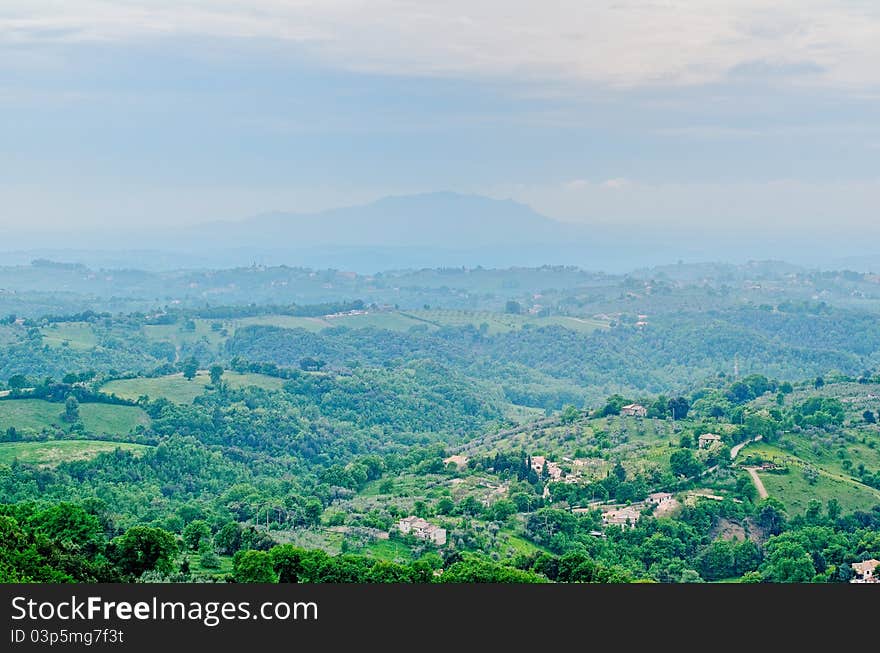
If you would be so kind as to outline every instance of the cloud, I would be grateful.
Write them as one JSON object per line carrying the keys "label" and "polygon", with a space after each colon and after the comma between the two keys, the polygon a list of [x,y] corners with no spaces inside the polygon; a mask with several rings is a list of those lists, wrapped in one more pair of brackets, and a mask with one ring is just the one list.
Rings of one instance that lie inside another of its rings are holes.
{"label": "cloud", "polygon": [[854,87],[880,85],[880,4],[848,0],[560,0],[551,4],[525,0],[263,0],[144,0],[121,3],[115,0],[4,0],[0,15],[0,44],[106,41],[167,37],[207,36],[223,38],[271,40],[294,43],[327,64],[350,70],[409,75],[433,75],[574,80],[626,87],[645,85],[683,85],[722,82],[731,75]]}
{"label": "cloud", "polygon": [[583,191],[589,189],[603,189],[616,190],[625,188],[631,184],[630,180],[623,178],[613,178],[598,182],[592,182],[586,179],[575,179],[567,181],[562,184],[563,189],[572,192]]}

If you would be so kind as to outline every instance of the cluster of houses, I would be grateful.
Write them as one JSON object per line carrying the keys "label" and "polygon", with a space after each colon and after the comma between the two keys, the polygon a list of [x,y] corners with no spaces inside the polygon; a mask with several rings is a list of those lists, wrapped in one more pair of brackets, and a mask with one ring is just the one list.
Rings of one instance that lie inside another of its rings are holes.
{"label": "cluster of houses", "polygon": [[398,521],[398,528],[401,533],[408,534],[420,539],[431,542],[438,546],[442,546],[446,544],[447,538],[447,530],[437,526],[417,516],[409,516]]}

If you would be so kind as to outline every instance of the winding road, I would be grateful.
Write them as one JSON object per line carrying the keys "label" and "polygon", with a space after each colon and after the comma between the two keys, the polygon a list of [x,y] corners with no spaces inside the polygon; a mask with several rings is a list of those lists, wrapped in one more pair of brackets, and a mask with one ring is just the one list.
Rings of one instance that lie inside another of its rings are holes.
{"label": "winding road", "polygon": [[755,438],[747,440],[743,442],[732,447],[730,451],[730,459],[734,460],[742,448],[748,444],[759,441],[763,439],[763,435],[756,435]]}
{"label": "winding road", "polygon": [[[758,475],[755,467],[745,467],[749,474],[760,498],[763,499],[767,498],[769,495],[763,483]],[[763,435],[758,435],[753,438],[745,441],[732,447],[730,451],[730,459],[733,461],[741,450],[745,446],[753,442],[757,442],[763,439]]]}

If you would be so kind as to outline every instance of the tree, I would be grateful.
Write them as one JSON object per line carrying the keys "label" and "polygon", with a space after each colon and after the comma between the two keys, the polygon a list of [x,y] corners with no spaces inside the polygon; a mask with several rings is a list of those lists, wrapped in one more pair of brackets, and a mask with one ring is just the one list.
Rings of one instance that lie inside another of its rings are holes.
{"label": "tree", "polygon": [[801,583],[811,581],[816,573],[812,557],[799,543],[788,541],[770,543],[766,572],[771,581],[779,583]]}
{"label": "tree", "polygon": [[8,379],[8,385],[10,389],[22,389],[29,386],[29,380],[24,375],[20,374],[16,374]]}
{"label": "tree", "polygon": [[195,551],[199,549],[203,541],[210,542],[211,534],[211,530],[206,521],[198,519],[187,524],[182,533],[182,538],[185,545],[191,550]]}
{"label": "tree", "polygon": [[497,499],[491,506],[487,512],[489,513],[494,521],[505,522],[510,517],[517,512],[516,506],[512,500],[508,499]]}
{"label": "tree", "polygon": [[311,498],[306,501],[304,508],[304,517],[306,524],[315,525],[319,523],[321,515],[324,509],[323,505],[319,499]]}
{"label": "tree", "polygon": [[247,550],[236,553],[234,557],[233,576],[237,583],[278,583],[278,577],[275,571],[270,554],[265,551]]}
{"label": "tree", "polygon": [[568,404],[563,408],[560,418],[561,423],[566,424],[571,424],[577,420],[580,416],[580,412],[574,405]]}
{"label": "tree", "polygon": [[66,400],[65,405],[65,411],[63,417],[64,420],[69,423],[74,423],[80,420],[79,403],[75,396],[69,395]]}
{"label": "tree", "polygon": [[609,396],[604,407],[600,412],[600,416],[605,416],[618,415],[623,406],[627,404],[627,399],[617,393],[613,395]]}
{"label": "tree", "polygon": [[216,386],[220,383],[224,370],[222,366],[217,364],[211,366],[210,371],[209,370],[210,376],[211,384]]}
{"label": "tree", "polygon": [[692,477],[700,473],[702,466],[696,459],[691,449],[678,449],[670,455],[670,466],[672,473],[678,476]]}
{"label": "tree", "polygon": [[824,386],[825,384],[824,378],[821,376],[817,376],[814,382],[814,386],[817,390],[818,389]]}
{"label": "tree", "polygon": [[242,545],[242,530],[240,526],[237,522],[230,521],[224,524],[215,535],[214,540],[215,545],[219,551],[225,555],[232,555],[240,549]]}
{"label": "tree", "polygon": [[786,516],[783,504],[777,500],[772,498],[766,498],[759,504],[758,515],[758,522],[760,526],[766,530],[769,534],[774,535],[781,533],[784,529],[786,522]]}
{"label": "tree", "polygon": [[450,515],[454,511],[455,507],[453,500],[449,497],[442,497],[436,502],[435,509],[437,514],[444,515]]}
{"label": "tree", "polygon": [[216,569],[220,567],[220,561],[209,539],[201,541],[199,548],[199,562],[202,568],[209,569]]}
{"label": "tree", "polygon": [[680,420],[686,418],[690,409],[690,405],[687,399],[681,396],[669,400],[668,407],[674,420]]}
{"label": "tree", "polygon": [[451,565],[444,571],[440,578],[442,583],[540,583],[547,582],[545,578],[537,574],[505,566],[471,554],[466,559]]}
{"label": "tree", "polygon": [[172,569],[172,562],[178,551],[174,535],[163,529],[144,526],[134,526],[111,542],[112,546],[109,557],[115,562],[124,574],[139,577],[146,571],[156,570],[165,573],[170,573]]}
{"label": "tree", "polygon": [[505,312],[509,314],[520,314],[522,311],[522,307],[520,303],[514,300],[507,300],[505,307]]}
{"label": "tree", "polygon": [[834,498],[828,500],[826,507],[826,511],[829,521],[834,522],[840,517],[842,510],[839,500]]}
{"label": "tree", "polygon": [[80,506],[72,503],[58,503],[34,515],[30,522],[35,530],[62,544],[69,549],[95,549],[103,540],[103,528],[98,518],[94,515],[89,513]]}
{"label": "tree", "polygon": [[873,424],[877,421],[874,414],[871,410],[866,410],[863,414],[863,418],[866,423]]}
{"label": "tree", "polygon": [[298,548],[290,544],[284,544],[272,548],[269,552],[270,557],[272,561],[274,571],[278,574],[278,582],[283,583],[296,583],[300,582],[300,576],[304,574],[305,567],[304,563],[307,563],[309,559],[314,560],[316,556],[306,550]]}
{"label": "tree", "polygon": [[301,369],[304,371],[320,371],[325,365],[325,361],[312,357],[305,357],[301,359],[299,364]]}
{"label": "tree", "polygon": [[197,373],[199,365],[195,357],[190,357],[183,362],[182,367],[182,372],[184,377],[188,380],[194,379]]}

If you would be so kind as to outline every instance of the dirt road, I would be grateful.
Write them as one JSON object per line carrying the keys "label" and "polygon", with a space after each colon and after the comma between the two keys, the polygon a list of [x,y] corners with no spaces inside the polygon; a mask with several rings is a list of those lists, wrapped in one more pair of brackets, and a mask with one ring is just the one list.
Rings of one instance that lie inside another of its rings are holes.
{"label": "dirt road", "polygon": [[731,448],[730,453],[730,459],[733,460],[735,459],[741,449],[745,446],[750,443],[759,441],[763,439],[763,435],[759,435],[754,438],[741,443]]}
{"label": "dirt road", "polygon": [[756,469],[758,468],[751,467],[747,467],[746,469],[750,475],[755,486],[761,499],[767,498],[769,495],[766,489],[758,475]]}

